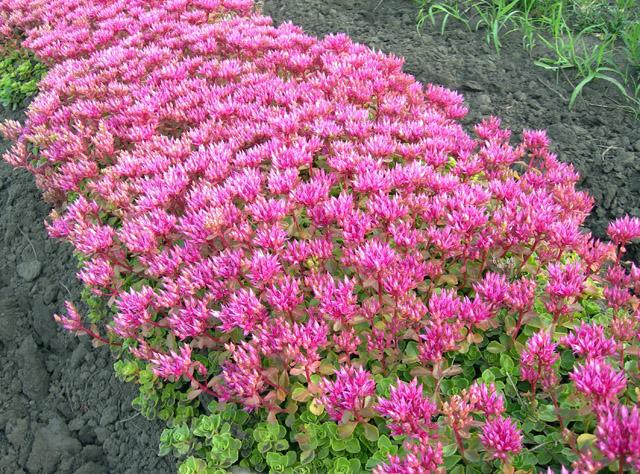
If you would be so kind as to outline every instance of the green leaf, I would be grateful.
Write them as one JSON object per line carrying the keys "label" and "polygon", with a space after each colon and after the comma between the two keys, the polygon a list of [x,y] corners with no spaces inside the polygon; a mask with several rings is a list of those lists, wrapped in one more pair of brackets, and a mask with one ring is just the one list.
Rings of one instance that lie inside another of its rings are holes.
{"label": "green leaf", "polygon": [[442,453],[444,458],[452,456],[457,452],[457,446],[454,442],[453,444],[445,445],[442,449]]}
{"label": "green leaf", "polygon": [[285,439],[278,439],[274,444],[273,449],[277,451],[284,451],[288,449],[289,447],[289,442]]}
{"label": "green leaf", "polygon": [[506,354],[504,354],[504,353],[500,355],[500,364],[503,369],[508,373],[512,372],[515,366],[515,365],[512,358]]}
{"label": "green leaf", "polygon": [[360,442],[357,438],[353,437],[352,437],[345,441],[347,442],[346,443],[345,448],[348,453],[355,454],[360,452],[361,451],[361,447]]}
{"label": "green leaf", "polygon": [[311,395],[307,389],[303,387],[297,387],[292,391],[291,398],[296,401],[303,402],[307,401],[310,397]]}
{"label": "green leaf", "polygon": [[481,458],[478,452],[472,449],[466,449],[464,453],[464,458],[469,461],[473,463],[479,462]]}
{"label": "green leaf", "polygon": [[506,349],[504,345],[497,341],[492,341],[487,345],[486,349],[489,353],[496,354],[502,353],[506,351]]}
{"label": "green leaf", "polygon": [[358,424],[357,422],[346,422],[348,423],[343,423],[338,425],[337,430],[339,436],[343,439],[349,438],[353,433]]}
{"label": "green leaf", "polygon": [[269,439],[276,440],[282,437],[281,434],[281,430],[282,426],[277,423],[268,423],[267,426],[267,430],[269,435]]}
{"label": "green leaf", "polygon": [[320,416],[324,411],[324,407],[318,400],[314,399],[309,403],[309,411],[313,414],[317,416]]}
{"label": "green leaf", "polygon": [[444,457],[444,465],[447,471],[451,470],[452,468],[462,460],[462,457],[456,454],[450,456]]}
{"label": "green leaf", "polygon": [[268,430],[265,424],[261,424],[257,425],[253,432],[253,437],[256,442],[261,443],[259,442],[264,442],[270,439],[269,431]]}
{"label": "green leaf", "polygon": [[538,414],[538,418],[543,421],[548,422],[553,422],[557,421],[557,417],[555,409],[552,405],[542,405],[539,409]]}
{"label": "green leaf", "polygon": [[300,455],[300,463],[303,465],[307,464],[311,462],[315,459],[315,451],[313,450],[305,450],[307,451],[302,451]]}
{"label": "green leaf", "polygon": [[596,440],[596,436],[592,434],[588,433],[584,433],[580,435],[579,435],[577,439],[577,444],[579,449],[582,449],[585,445],[589,445],[590,446]]}
{"label": "green leaf", "polygon": [[382,435],[378,440],[377,444],[378,448],[385,451],[389,449],[393,446],[393,444],[387,435]]}
{"label": "green leaf", "polygon": [[490,369],[487,369],[483,371],[481,379],[486,383],[490,383],[495,382],[495,376],[493,373]]}
{"label": "green leaf", "polygon": [[281,471],[283,467],[287,467],[288,463],[288,459],[287,456],[280,453],[272,452],[268,452],[265,458],[267,463],[272,469],[276,469]]}
{"label": "green leaf", "polygon": [[191,456],[184,461],[179,467],[178,474],[203,474],[207,473],[207,467],[205,461]]}
{"label": "green leaf", "polygon": [[364,435],[366,439],[372,442],[376,442],[378,440],[379,436],[379,432],[378,428],[374,425],[370,423],[367,423],[363,425],[364,431]]}

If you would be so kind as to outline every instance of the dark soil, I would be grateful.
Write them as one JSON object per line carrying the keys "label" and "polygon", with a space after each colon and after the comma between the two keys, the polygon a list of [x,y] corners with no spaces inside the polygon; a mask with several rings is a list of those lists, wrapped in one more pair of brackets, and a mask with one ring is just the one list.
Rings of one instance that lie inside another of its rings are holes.
{"label": "dark soil", "polygon": [[[137,416],[130,404],[135,395],[134,387],[116,380],[109,351],[105,348],[97,350],[91,347],[86,337],[79,339],[63,332],[53,321],[52,314],[61,310],[65,299],[79,301],[80,284],[75,277],[76,264],[69,245],[49,239],[42,224],[49,210],[29,173],[12,169],[5,162],[0,162],[0,463],[1,474],[51,473],[99,474],[104,473],[132,474],[147,473],[159,474],[175,472],[174,460],[158,457],[158,441],[162,426]],[[12,118],[19,114],[1,112],[0,119]]]}
{"label": "dark soil", "polygon": [[[521,37],[514,33],[504,39],[500,56],[486,41],[484,31],[470,32],[453,20],[448,23],[444,35],[428,22],[419,34],[416,24],[417,10],[414,0],[266,0],[264,11],[278,23],[290,21],[304,28],[307,33],[322,36],[330,33],[345,32],[355,40],[375,49],[405,57],[405,70],[423,83],[437,83],[463,93],[470,108],[465,124],[472,125],[484,117],[494,115],[503,119],[503,124],[518,134],[523,128],[547,130],[561,159],[573,163],[582,177],[580,187],[589,191],[597,203],[586,225],[599,237],[603,237],[608,221],[625,214],[640,216],[640,121],[614,105],[607,96],[615,97],[615,92],[602,83],[588,86],[571,111],[567,106],[573,88],[562,78],[557,82],[555,74],[535,66],[528,53],[521,48]],[[640,250],[637,244],[630,252],[638,262]]]}
{"label": "dark soil", "polygon": [[[61,309],[65,299],[79,300],[80,285],[75,278],[75,262],[68,246],[48,238],[42,224],[48,210],[28,173],[14,170],[0,162],[0,360],[0,473],[166,473],[176,471],[172,461],[157,456],[158,439],[162,426],[136,415],[131,406],[135,388],[115,380],[108,349],[93,350],[86,339],[79,340],[58,330],[50,316]],[[482,33],[469,33],[452,22],[443,37],[431,26],[418,35],[415,22],[416,8],[411,0],[267,0],[264,10],[278,22],[290,20],[319,36],[333,32],[346,32],[358,41],[406,58],[406,70],[424,83],[435,82],[464,93],[471,109],[466,123],[471,124],[490,114],[502,117],[505,125],[518,132],[523,128],[547,128],[561,158],[574,164],[583,177],[580,185],[590,191],[597,203],[588,225],[600,237],[609,219],[628,213],[640,217],[640,123],[620,110],[589,105],[593,102],[606,103],[606,87],[589,87],[572,112],[568,110],[566,99],[572,88],[534,65],[520,46],[517,35],[511,35],[499,57],[486,43]],[[5,111],[0,118],[16,116]]]}

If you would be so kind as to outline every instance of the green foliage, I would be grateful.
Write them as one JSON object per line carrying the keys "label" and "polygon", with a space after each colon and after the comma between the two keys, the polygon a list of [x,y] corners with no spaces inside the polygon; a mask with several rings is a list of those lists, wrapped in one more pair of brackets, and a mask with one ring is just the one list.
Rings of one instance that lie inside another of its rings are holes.
{"label": "green foliage", "polygon": [[[298,384],[291,385],[292,399],[285,412],[270,417],[265,409],[249,413],[230,403],[211,402],[202,406],[200,398],[187,397],[180,383],[161,382],[143,361],[124,357],[114,364],[119,379],[139,384],[140,394],[132,403],[148,417],[158,417],[169,423],[160,439],[160,455],[172,454],[182,458],[179,474],[224,474],[233,466],[240,466],[256,472],[293,474],[354,474],[370,472],[378,464],[386,461],[389,455],[405,455],[404,438],[391,436],[382,419],[374,417],[367,421],[332,422],[308,388]],[[533,311],[527,314],[519,333],[514,339],[515,319],[506,309],[501,312],[497,326],[454,353],[448,354],[442,364],[442,378],[436,380],[430,372],[417,371],[427,393],[435,394],[437,400],[444,401],[464,392],[477,380],[493,385],[504,395],[506,413],[516,421],[523,434],[523,451],[511,460],[515,471],[531,472],[542,466],[556,467],[570,465],[577,458],[571,445],[586,446],[593,442],[595,418],[580,408],[584,406],[570,383],[569,374],[577,361],[569,349],[559,347],[560,359],[556,364],[560,383],[553,393],[531,393],[529,383],[520,381],[519,361],[524,342],[541,327],[551,327],[553,316],[547,312],[542,294],[536,298]],[[438,434],[443,446],[444,465],[448,472],[492,473],[500,469],[500,464],[483,456],[483,448],[477,435],[465,440],[464,455],[458,450],[451,429],[445,425]],[[421,367],[415,342],[409,341],[402,349],[402,361],[396,364],[395,372],[375,375],[378,396],[388,397],[390,388],[399,378],[408,379]],[[613,315],[588,294],[577,301],[570,320],[554,326],[553,340],[558,340],[582,319],[607,324]],[[538,279],[542,284],[546,276],[538,275]],[[215,362],[207,361],[208,367],[215,367]]]}
{"label": "green foliage", "polygon": [[[627,104],[624,108],[640,114],[640,7],[637,0],[459,0],[416,0],[419,6],[418,25],[420,29],[428,18],[435,26],[439,16],[442,34],[450,19],[459,20],[469,29],[484,30],[487,42],[493,45],[499,54],[502,45],[501,38],[517,30],[522,36],[522,44],[531,53],[535,46],[540,46],[534,60],[535,64],[546,69],[555,71],[572,81],[573,91],[567,102],[571,109],[586,85],[596,81],[608,83],[622,96]],[[567,76],[566,72],[572,72],[575,79]]]}
{"label": "green foliage", "polygon": [[9,107],[15,110],[27,98],[36,94],[38,90],[38,84],[40,80],[46,72],[46,67],[41,63],[28,51],[19,47],[12,43],[6,43],[1,47],[0,54],[0,103],[5,107]]}
{"label": "green foliage", "polygon": [[121,381],[134,382],[138,385],[138,396],[132,401],[132,405],[148,419],[158,418],[164,421],[169,421],[175,424],[184,423],[193,419],[199,407],[198,399],[193,400],[180,389],[182,383],[167,383],[158,379],[146,363],[128,356],[124,356],[113,364],[116,375]]}
{"label": "green foliage", "polygon": [[[236,405],[211,402],[207,408],[208,414],[193,417],[190,422],[175,423],[163,431],[160,442],[160,455],[166,455],[172,453],[184,459],[179,468],[179,474],[216,474],[226,472],[231,465],[238,465],[259,472],[297,474],[355,474],[369,472],[376,465],[387,460],[388,455],[401,452],[402,440],[395,440],[379,431],[387,429],[373,424],[347,424],[347,429],[329,420],[325,414],[315,416],[309,409],[310,403],[294,418],[281,414],[275,422],[266,421],[266,415],[242,411]],[[119,366],[118,370],[121,374],[125,367]]]}
{"label": "green foliage", "polygon": [[82,289],[81,297],[82,301],[87,307],[86,315],[88,320],[93,324],[97,324],[111,315],[111,311],[106,299],[91,292],[91,291],[87,286]]}

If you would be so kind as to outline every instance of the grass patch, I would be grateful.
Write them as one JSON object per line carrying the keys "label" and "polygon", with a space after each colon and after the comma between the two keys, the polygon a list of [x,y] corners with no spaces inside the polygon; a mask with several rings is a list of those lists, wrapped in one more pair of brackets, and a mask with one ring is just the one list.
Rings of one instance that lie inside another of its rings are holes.
{"label": "grass patch", "polygon": [[484,30],[487,41],[500,53],[504,36],[517,31],[522,35],[522,45],[530,54],[536,65],[555,72],[570,81],[574,88],[569,100],[569,108],[573,107],[585,86],[594,81],[605,81],[613,85],[623,100],[618,105],[640,117],[640,0],[416,0],[419,6],[418,25],[421,29],[428,20],[435,26],[439,22],[442,34],[451,20],[459,21],[470,30]]}
{"label": "grass patch", "polygon": [[46,71],[45,65],[38,61],[33,54],[22,48],[14,41],[9,41],[0,45],[0,104],[7,108],[15,109],[22,104],[25,99],[34,95],[38,92],[38,83]]}

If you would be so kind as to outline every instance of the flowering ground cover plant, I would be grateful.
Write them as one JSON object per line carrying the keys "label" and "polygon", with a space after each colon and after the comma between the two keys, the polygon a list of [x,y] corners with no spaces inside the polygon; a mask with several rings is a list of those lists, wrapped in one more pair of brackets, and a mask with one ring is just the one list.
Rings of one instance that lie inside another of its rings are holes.
{"label": "flowering ground cover plant", "polygon": [[5,41],[0,50],[0,97],[0,103],[5,107],[15,110],[25,99],[34,95],[38,92],[37,84],[46,71],[44,66],[33,58],[33,55],[16,44],[16,41]]}
{"label": "flowering ground cover plant", "polygon": [[401,70],[402,61],[335,35],[319,41],[289,23],[276,28],[246,0],[119,0],[106,4],[93,0],[0,0],[1,32],[10,39],[24,34],[23,45],[50,67],[23,125],[7,121],[1,131],[17,141],[5,160],[30,170],[54,208],[47,226],[52,236],[70,241],[77,251],[87,307],[81,312],[70,302],[57,320],[69,330],[111,346],[118,376],[141,385],[135,404],[147,416],[167,420],[159,454],[175,453],[183,460],[180,473],[222,473],[237,465],[261,472],[313,473],[538,472],[596,472],[606,468],[620,472],[640,469],[640,415],[638,409],[640,268],[625,260],[625,246],[640,238],[640,219],[622,218],[609,225],[610,244],[593,238],[580,228],[592,205],[591,197],[576,189],[577,173],[553,154],[543,131],[524,131],[519,142],[492,117],[475,126],[471,136],[458,123],[466,112],[461,95],[434,85],[422,86]]}

